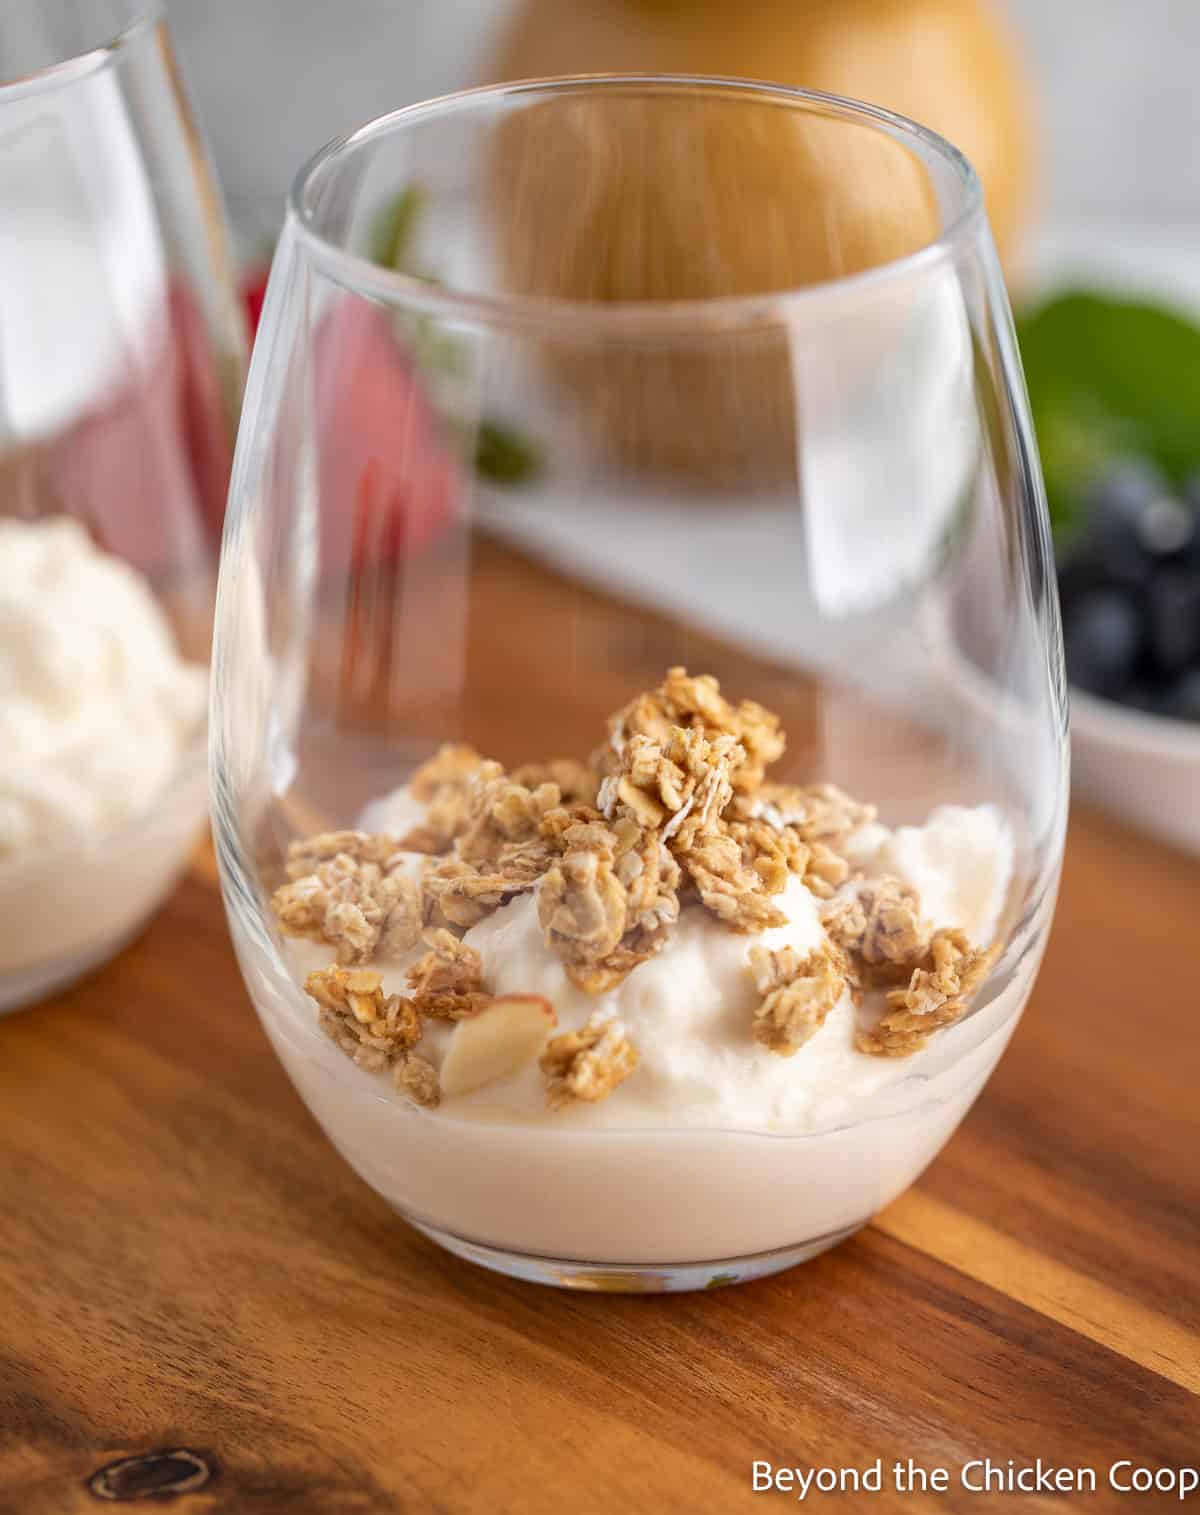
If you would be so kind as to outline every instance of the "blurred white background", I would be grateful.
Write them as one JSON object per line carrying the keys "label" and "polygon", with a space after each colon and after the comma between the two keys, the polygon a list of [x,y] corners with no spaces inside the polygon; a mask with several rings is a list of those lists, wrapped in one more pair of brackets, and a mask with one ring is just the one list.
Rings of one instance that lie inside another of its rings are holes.
{"label": "blurred white background", "polygon": [[[508,0],[241,0],[167,0],[178,48],[236,218],[277,201],[299,163],[325,140],[390,108],[474,82],[494,29],[508,12]],[[1200,3],[1196,0],[994,0],[1022,41],[1038,98],[1042,155],[1041,209],[1051,228],[1142,223],[1151,235],[1191,237],[1191,220],[1200,221]]]}

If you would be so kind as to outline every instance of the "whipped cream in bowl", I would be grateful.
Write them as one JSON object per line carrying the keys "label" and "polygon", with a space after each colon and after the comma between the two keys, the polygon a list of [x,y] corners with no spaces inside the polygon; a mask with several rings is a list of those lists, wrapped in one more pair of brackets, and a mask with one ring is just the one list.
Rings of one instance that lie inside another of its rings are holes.
{"label": "whipped cream in bowl", "polygon": [[271,903],[277,934],[266,932],[226,894],[242,968],[267,1033],[306,1102],[348,1162],[408,1220],[460,1255],[533,1279],[579,1287],[625,1289],[699,1288],[773,1272],[847,1237],[911,1183],[942,1146],[981,1089],[1017,1023],[1036,970],[1052,888],[1029,922],[1013,825],[998,805],[947,805],[895,827],[830,784],[780,785],[766,776],[783,743],[773,716],[748,702],[732,707],[713,682],[671,670],[665,683],[611,718],[608,743],[587,764],[560,762],[507,773],[465,748],[446,748],[398,790],[371,803],[354,830],[295,839]]}
{"label": "whipped cream in bowl", "polygon": [[0,1011],[38,999],[108,957],[142,924],[174,882],[200,827],[205,809],[204,717],[208,670],[181,657],[167,616],[142,574],[99,548],[80,524],[66,517],[0,520]]}

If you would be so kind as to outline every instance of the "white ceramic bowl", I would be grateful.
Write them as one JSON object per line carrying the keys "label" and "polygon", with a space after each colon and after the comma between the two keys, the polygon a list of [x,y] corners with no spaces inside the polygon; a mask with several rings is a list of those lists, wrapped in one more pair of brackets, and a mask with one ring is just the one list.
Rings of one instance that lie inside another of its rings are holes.
{"label": "white ceramic bowl", "polygon": [[1194,852],[1200,852],[1200,725],[1139,712],[1071,689],[1071,745],[1073,786],[1087,800],[1162,840]]}
{"label": "white ceramic bowl", "polygon": [[33,858],[19,857],[0,864],[0,1014],[30,1005],[77,980],[115,955],[152,915],[177,882],[202,826],[206,807],[206,738],[202,728],[180,757],[179,766],[167,788],[146,808],[99,837],[58,844]]}

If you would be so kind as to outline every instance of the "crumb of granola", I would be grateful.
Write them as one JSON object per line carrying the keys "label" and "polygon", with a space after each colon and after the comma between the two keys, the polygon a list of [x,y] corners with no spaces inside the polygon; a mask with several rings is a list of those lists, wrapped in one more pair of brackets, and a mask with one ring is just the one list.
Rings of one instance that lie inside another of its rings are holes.
{"label": "crumb of granola", "polygon": [[419,1015],[413,1001],[396,995],[384,996],[380,974],[366,970],[336,966],[311,972],[305,980],[305,990],[318,1005],[320,1028],[353,1060],[368,1071],[381,1071],[399,1057],[405,1057],[423,1034]]}
{"label": "crumb of granola", "polygon": [[846,985],[839,954],[823,946],[802,958],[794,948],[788,947],[775,951],[756,946],[749,952],[749,965],[759,992],[764,996],[753,1016],[753,1037],[761,1046],[780,1056],[791,1057],[819,1030],[845,990]]}
{"label": "crumb of granola", "polygon": [[561,805],[561,795],[557,785],[548,782],[532,790],[506,776],[498,764],[485,763],[476,776],[469,799],[468,822],[457,838],[457,855],[464,861],[474,863],[497,860],[503,850],[537,837],[541,823],[547,813]]}
{"label": "crumb of granola", "polygon": [[434,756],[414,773],[408,785],[412,796],[427,807],[425,819],[401,838],[400,844],[405,850],[437,855],[447,851],[469,822],[471,791],[479,774],[487,765],[481,755],[466,744],[444,744]]}
{"label": "crumb of granola", "polygon": [[599,776],[586,764],[571,758],[559,758],[543,763],[529,763],[512,770],[510,777],[515,782],[533,791],[545,784],[553,784],[559,789],[563,805],[594,805],[599,787]]}
{"label": "crumb of granola", "polygon": [[819,915],[831,946],[841,955],[846,981],[856,1005],[861,1004],[864,994],[866,971],[862,962],[861,951],[867,928],[867,911],[858,890],[853,888],[842,891],[826,903]]}
{"label": "crumb of granola", "polygon": [[592,961],[565,963],[565,971],[568,978],[577,988],[591,995],[606,993],[618,988],[634,969],[657,954],[665,944],[667,937],[666,929],[649,931],[638,928],[624,935],[619,945],[602,958]]}
{"label": "crumb of granola", "polygon": [[439,1106],[441,1096],[440,1082],[437,1070],[426,1059],[411,1053],[402,1061],[395,1064],[393,1071],[393,1080],[395,1088],[420,1106],[431,1108]]}
{"label": "crumb of granola", "polygon": [[786,826],[778,828],[761,819],[727,822],[728,833],[738,844],[741,850],[743,863],[758,874],[765,894],[776,895],[783,892],[791,874],[806,875],[811,851],[802,841],[794,828]]}
{"label": "crumb of granola", "polygon": [[467,744],[446,743],[442,745],[433,757],[415,771],[409,782],[409,789],[414,799],[423,804],[429,804],[445,786],[466,787],[486,761],[474,748]]}
{"label": "crumb of granola", "polygon": [[[422,921],[421,887],[401,873],[391,873],[371,857],[367,846],[360,846],[357,855],[341,851],[316,864],[314,872],[280,887],[272,897],[272,907],[284,933],[323,941],[335,947],[339,963],[346,965],[402,955],[418,942]],[[355,832],[364,844],[392,842],[392,838],[371,838]],[[378,845],[373,855],[384,855],[385,849]],[[385,854],[389,862],[394,856],[394,846]]]}
{"label": "crumb of granola", "polygon": [[743,864],[741,846],[729,832],[713,832],[701,836],[694,846],[675,854],[695,886],[702,904],[730,929],[748,933],[757,933],[769,928],[787,924],[787,918],[779,908],[771,903],[759,873]]}
{"label": "crumb of granola", "polygon": [[709,674],[690,678],[683,667],[670,668],[660,692],[669,706],[710,730],[732,735],[744,748],[744,756],[734,775],[734,788],[740,791],[754,790],[762,781],[766,768],[783,754],[786,742],[777,716],[754,701],[744,700],[734,707],[721,695],[718,681]]}
{"label": "crumb of granola", "polygon": [[998,948],[975,949],[962,931],[947,929],[934,932],[924,963],[915,969],[907,987],[892,990],[887,996],[888,1009],[874,1028],[857,1032],[855,1043],[857,1050],[877,1056],[906,1057],[918,1050],[935,1031],[952,1024],[964,1015],[974,995],[985,980],[998,955]]}
{"label": "crumb of granola", "polygon": [[803,786],[764,782],[755,797],[760,804],[762,813],[772,824],[794,826],[805,842],[820,842],[836,851],[852,833],[876,819],[876,807],[858,802],[832,783],[819,783]]}
{"label": "crumb of granola", "polygon": [[679,845],[688,845],[699,833],[714,826],[732,796],[732,775],[745,757],[744,749],[730,735],[718,735],[710,740],[701,729],[670,728],[665,742],[638,734],[627,740],[615,765],[601,784],[597,803],[607,818],[627,817],[649,830],[661,828],[664,841],[679,835]]}
{"label": "crumb of granola", "polygon": [[448,924],[463,930],[469,929],[516,895],[532,890],[539,875],[522,866],[510,872],[498,870],[498,865],[485,864],[476,866],[448,856],[423,877],[427,915],[432,924]]}
{"label": "crumb of granola", "polygon": [[563,851],[565,834],[575,825],[603,821],[602,813],[591,804],[575,803],[565,803],[548,811],[539,825],[539,837],[555,852]]}
{"label": "crumb of granola", "polygon": [[846,860],[825,843],[815,840],[809,843],[804,877],[807,888],[819,899],[829,899],[849,877],[850,869]]}
{"label": "crumb of granola", "polygon": [[897,877],[886,874],[876,878],[856,880],[831,897],[821,914],[828,937],[846,958],[846,975],[856,1001],[861,1001],[863,989],[902,984],[922,962],[929,947],[931,926],[922,918],[918,891]]}
{"label": "crumb of granola", "polygon": [[341,855],[360,863],[369,863],[386,867],[403,844],[393,835],[365,833],[354,829],[320,833],[293,841],[288,848],[286,869],[289,880],[297,881],[315,873],[319,865],[330,861]]}
{"label": "crumb of granola", "polygon": [[838,894],[824,905],[820,913],[821,920],[829,939],[845,953],[856,955],[861,952],[863,942],[867,929],[867,909],[861,892],[855,887]]}
{"label": "crumb of granola", "polygon": [[866,914],[866,929],[862,938],[861,954],[865,963],[872,968],[891,966],[907,968],[923,956],[929,944],[930,928],[921,916],[919,895],[912,886],[893,876],[885,875],[862,885],[861,895]]}
{"label": "crumb of granola", "polygon": [[538,913],[547,946],[558,954],[567,965],[584,965],[597,962],[616,949],[626,930],[627,911],[625,891],[613,869],[614,855],[611,832],[599,822],[574,826],[565,833],[566,850],[544,875],[538,893]]}
{"label": "crumb of granola", "polygon": [[482,960],[478,951],[444,928],[435,928],[426,932],[424,938],[429,950],[410,967],[407,974],[413,1004],[419,1014],[438,1019],[457,1020],[473,1015],[492,999],[483,984]]}
{"label": "crumb of granola", "polygon": [[656,832],[642,829],[632,819],[622,818],[612,826],[613,839],[614,870],[626,893],[626,910],[629,929],[653,932],[675,923],[679,913],[678,889],[681,881],[681,870],[672,853]]}
{"label": "crumb of granola", "polygon": [[638,1054],[620,1021],[595,1011],[581,1030],[563,1034],[551,1039],[539,1060],[545,1083],[547,1103],[551,1109],[561,1109],[576,1101],[595,1102],[605,1098],[636,1070]]}
{"label": "crumb of granola", "polygon": [[609,743],[596,754],[592,762],[604,775],[613,772],[622,759],[625,746],[635,736],[647,737],[665,747],[674,728],[697,729],[704,737],[729,736],[743,749],[730,777],[734,791],[754,791],[762,781],[766,768],[781,755],[786,744],[776,716],[751,700],[734,707],[721,695],[718,681],[709,674],[691,678],[683,667],[672,667],[658,690],[639,695],[608,720]]}
{"label": "crumb of granola", "polygon": [[562,813],[561,794],[555,783],[543,783],[533,790],[510,779],[495,763],[481,763],[475,771],[463,801],[465,807],[450,853],[425,874],[426,916],[466,930],[519,893],[531,890],[556,857],[560,842],[543,828],[548,816]]}

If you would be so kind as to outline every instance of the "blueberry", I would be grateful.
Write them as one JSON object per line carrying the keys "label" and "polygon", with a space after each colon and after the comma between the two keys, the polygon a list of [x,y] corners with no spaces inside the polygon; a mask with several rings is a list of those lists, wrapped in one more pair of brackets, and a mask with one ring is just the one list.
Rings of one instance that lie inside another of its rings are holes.
{"label": "blueberry", "polygon": [[1181,674],[1192,665],[1200,666],[1200,573],[1186,566],[1173,566],[1164,569],[1154,577],[1148,596],[1148,652],[1158,671],[1167,678]]}
{"label": "blueberry", "polygon": [[1165,707],[1165,712],[1177,719],[1200,723],[1200,668],[1193,668],[1179,679],[1171,689]]}
{"label": "blueberry", "polygon": [[1170,687],[1165,688],[1158,683],[1141,680],[1136,680],[1122,693],[1121,703],[1142,712],[1158,715],[1168,714]]}
{"label": "blueberry", "polygon": [[1075,565],[1076,572],[1100,581],[1135,588],[1147,582],[1153,567],[1154,555],[1145,537],[1144,517],[1156,503],[1169,496],[1169,485],[1164,475],[1150,462],[1137,458],[1124,458],[1115,463],[1086,490],[1080,500],[1081,531],[1068,551],[1064,567]]}
{"label": "blueberry", "polygon": [[1200,473],[1196,473],[1189,479],[1182,492],[1183,501],[1190,508],[1192,515],[1192,526],[1191,539],[1185,552],[1185,560],[1200,573]]}
{"label": "blueberry", "polygon": [[1142,617],[1135,601],[1121,590],[1098,588],[1079,595],[1064,614],[1064,637],[1068,675],[1071,681],[1088,692],[1111,698],[1120,695],[1128,684],[1141,651],[1143,639]]}
{"label": "blueberry", "polygon": [[1151,501],[1144,509],[1137,523],[1138,540],[1146,553],[1155,558],[1166,558],[1182,554],[1191,544],[1196,530],[1196,517],[1192,509],[1181,500],[1173,496],[1164,494]]}
{"label": "blueberry", "polygon": [[1093,591],[1112,587],[1112,579],[1097,553],[1081,546],[1071,550],[1058,565],[1058,583],[1060,598],[1065,615],[1077,600]]}
{"label": "blueberry", "polygon": [[1094,533],[1102,536],[1108,531],[1120,532],[1126,528],[1135,528],[1145,508],[1152,502],[1170,492],[1169,482],[1161,470],[1149,460],[1134,456],[1117,459],[1094,479],[1082,496],[1083,517]]}

